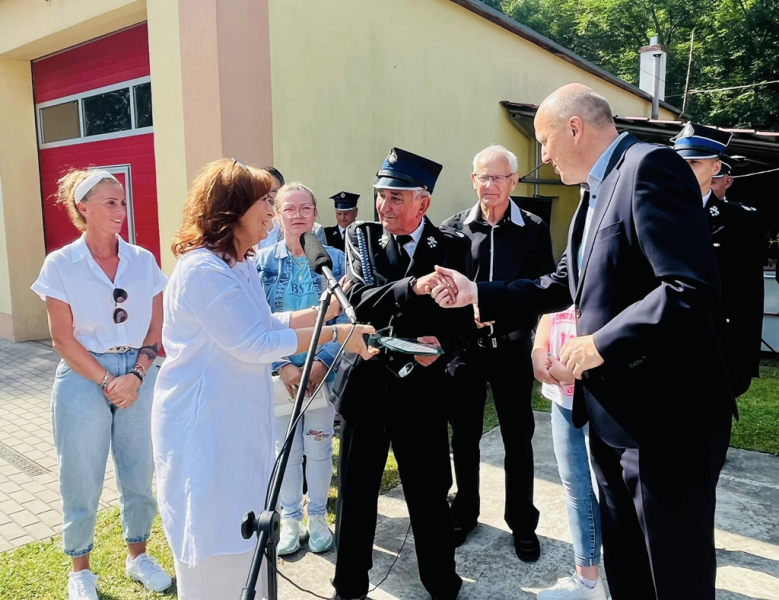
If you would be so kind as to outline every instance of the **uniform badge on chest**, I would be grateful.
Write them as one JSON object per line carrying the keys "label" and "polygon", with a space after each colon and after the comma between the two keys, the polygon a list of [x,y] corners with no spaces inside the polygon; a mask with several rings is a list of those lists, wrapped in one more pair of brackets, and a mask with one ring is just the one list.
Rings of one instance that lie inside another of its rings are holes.
{"label": "uniform badge on chest", "polygon": [[437,241],[433,236],[429,236],[427,239],[428,246],[431,248],[435,248],[437,245]]}
{"label": "uniform badge on chest", "polygon": [[710,214],[715,217],[718,216],[719,216],[720,213],[718,207],[714,205],[712,205],[709,209]]}
{"label": "uniform badge on chest", "polygon": [[385,232],[381,237],[379,241],[379,243],[382,248],[386,248],[389,242],[389,235]]}

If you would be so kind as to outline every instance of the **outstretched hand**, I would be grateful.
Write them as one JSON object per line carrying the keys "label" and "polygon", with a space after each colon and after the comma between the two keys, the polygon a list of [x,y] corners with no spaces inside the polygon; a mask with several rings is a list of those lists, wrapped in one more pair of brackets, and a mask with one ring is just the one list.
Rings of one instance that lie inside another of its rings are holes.
{"label": "outstretched hand", "polygon": [[464,275],[454,270],[443,267],[436,266],[435,270],[442,278],[442,282],[435,286],[431,293],[434,300],[441,306],[445,308],[457,308],[477,303],[478,299],[478,291],[476,283],[471,281]]}

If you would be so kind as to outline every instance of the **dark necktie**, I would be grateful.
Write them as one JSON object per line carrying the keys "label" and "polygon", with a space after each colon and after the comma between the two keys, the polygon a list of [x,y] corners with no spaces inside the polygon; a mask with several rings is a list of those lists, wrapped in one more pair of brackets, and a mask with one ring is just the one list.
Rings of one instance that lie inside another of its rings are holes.
{"label": "dark necktie", "polygon": [[412,235],[399,235],[395,237],[399,247],[399,251],[404,263],[404,266],[407,268],[411,261],[411,257],[403,245],[413,241]]}

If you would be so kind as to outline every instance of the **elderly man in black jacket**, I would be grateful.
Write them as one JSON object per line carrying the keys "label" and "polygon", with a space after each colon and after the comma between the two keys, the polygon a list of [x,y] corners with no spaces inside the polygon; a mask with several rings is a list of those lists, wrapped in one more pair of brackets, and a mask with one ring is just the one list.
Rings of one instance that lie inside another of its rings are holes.
{"label": "elderly man in black jacket", "polygon": [[478,303],[482,320],[515,319],[517,314],[555,312],[575,304],[578,337],[565,342],[560,359],[577,377],[573,408],[575,425],[590,423],[591,454],[599,485],[605,564],[613,600],[714,600],[716,572],[714,525],[717,481],[726,456],[735,404],[713,317],[720,295],[719,273],[698,184],[681,157],[667,147],[639,142],[633,135],[617,133],[607,101],[582,84],[568,84],[542,102],[534,122],[544,161],[552,163],[565,184],[587,184],[570,230],[567,250],[554,273],[533,281],[471,283],[465,276],[448,269],[436,268],[451,280],[434,288],[433,295],[441,305],[456,307]]}
{"label": "elderly man in black jacket", "polygon": [[379,489],[390,445],[393,449],[411,519],[421,582],[434,599],[454,600],[463,584],[455,569],[452,521],[446,495],[452,484],[447,423],[451,399],[447,379],[459,350],[467,343],[468,332],[475,329],[472,308],[451,312],[440,308],[427,293],[443,279],[433,272],[435,265],[444,263],[467,271],[468,244],[462,234],[438,229],[425,216],[442,165],[395,147],[384,162],[376,182],[379,223],[358,222],[348,227],[346,239],[347,275],[351,283],[348,294],[360,321],[373,324],[378,331],[390,327],[393,337],[408,338],[443,346],[443,356],[416,356],[387,351],[368,361],[347,354],[342,361],[334,392],[341,397],[339,410],[345,419],[339,466],[338,548],[334,585],[337,599],[363,599],[368,592]]}
{"label": "elderly man in black jacket", "polygon": [[[534,472],[532,441],[535,425],[531,403],[533,383],[533,373],[531,361],[532,331],[537,324],[537,315],[525,314],[511,322],[479,323],[479,335],[468,351],[454,381],[456,391],[452,417],[452,444],[458,492],[452,504],[455,544],[459,547],[477,524],[480,508],[479,484],[480,444],[488,382],[496,406],[506,455],[504,465],[506,482],[505,519],[513,534],[517,556],[523,561],[536,561],[540,554],[540,545],[535,533],[540,513],[533,504]],[[479,201],[472,207],[446,220],[442,224],[464,234],[470,243],[471,274],[477,282],[535,279],[551,271],[554,266],[549,228],[539,217],[521,209],[509,196],[518,182],[518,162],[515,155],[502,146],[494,145],[479,152],[474,159],[471,179]]]}

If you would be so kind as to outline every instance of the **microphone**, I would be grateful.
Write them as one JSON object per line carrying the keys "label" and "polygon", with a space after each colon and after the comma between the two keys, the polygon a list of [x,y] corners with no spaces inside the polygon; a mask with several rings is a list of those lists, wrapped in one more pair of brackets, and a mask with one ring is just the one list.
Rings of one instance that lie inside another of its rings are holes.
{"label": "microphone", "polygon": [[347,299],[343,290],[333,275],[331,269],[333,265],[331,257],[314,234],[310,232],[305,232],[300,237],[300,242],[310,266],[314,271],[324,276],[328,283],[328,288],[333,292],[347,317],[352,324],[357,324],[356,314],[352,306]]}

